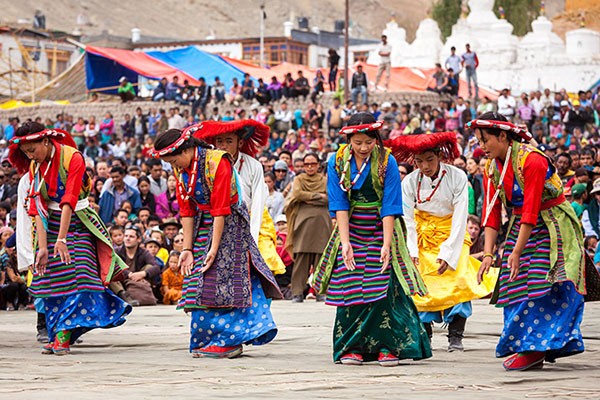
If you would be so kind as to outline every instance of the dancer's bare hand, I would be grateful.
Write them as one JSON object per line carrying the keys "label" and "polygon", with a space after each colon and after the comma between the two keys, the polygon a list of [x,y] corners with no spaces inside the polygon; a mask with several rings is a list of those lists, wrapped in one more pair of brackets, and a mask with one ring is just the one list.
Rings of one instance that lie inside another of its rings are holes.
{"label": "dancer's bare hand", "polygon": [[47,248],[43,247],[38,249],[34,266],[34,273],[40,276],[44,275],[45,273],[48,262],[48,252]]}
{"label": "dancer's bare hand", "polygon": [[382,267],[381,272],[382,274],[387,270],[389,266],[390,256],[390,250],[389,246],[383,246],[381,249],[381,253],[380,262],[382,263]]}
{"label": "dancer's bare hand", "polygon": [[415,267],[418,267],[419,265],[419,261],[418,257],[411,257],[412,260]]}
{"label": "dancer's bare hand", "polygon": [[71,259],[67,244],[61,241],[56,241],[54,248],[53,257],[60,255],[61,261],[66,264],[71,264]]}
{"label": "dancer's bare hand", "polygon": [[492,258],[488,257],[484,257],[480,266],[477,277],[478,279],[478,284],[480,284],[483,282],[484,276],[488,273],[490,268],[492,264]]}
{"label": "dancer's bare hand", "polygon": [[356,264],[354,258],[353,251],[352,247],[350,243],[343,243],[342,246],[342,253],[343,261],[345,265],[347,270],[351,271],[355,270],[356,266]]}
{"label": "dancer's bare hand", "polygon": [[449,267],[448,263],[444,260],[440,259],[437,259],[436,261],[440,266],[438,269],[438,275],[441,275],[447,271]]}
{"label": "dancer's bare hand", "polygon": [[206,255],[203,266],[200,270],[200,272],[204,273],[205,272],[211,267],[215,259],[217,254],[217,250],[211,248],[207,254]]}
{"label": "dancer's bare hand", "polygon": [[510,274],[509,281],[514,281],[518,276],[520,269],[520,254],[513,251],[508,258],[508,262],[507,263],[510,270]]}
{"label": "dancer's bare hand", "polygon": [[179,260],[179,267],[183,275],[186,276],[190,275],[193,269],[194,259],[193,254],[191,250],[186,250],[181,253]]}

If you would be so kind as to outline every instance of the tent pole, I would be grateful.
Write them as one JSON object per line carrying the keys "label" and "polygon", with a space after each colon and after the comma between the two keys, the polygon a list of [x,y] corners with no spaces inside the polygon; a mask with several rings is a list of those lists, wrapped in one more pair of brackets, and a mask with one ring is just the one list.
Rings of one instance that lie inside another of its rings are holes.
{"label": "tent pole", "polygon": [[263,2],[260,7],[260,66],[265,68],[264,47],[264,21],[265,17],[264,8],[265,7]]}
{"label": "tent pole", "polygon": [[344,47],[344,99],[347,101],[349,97],[349,88],[348,84],[349,78],[348,74],[349,72],[349,0],[345,0],[345,14]]}

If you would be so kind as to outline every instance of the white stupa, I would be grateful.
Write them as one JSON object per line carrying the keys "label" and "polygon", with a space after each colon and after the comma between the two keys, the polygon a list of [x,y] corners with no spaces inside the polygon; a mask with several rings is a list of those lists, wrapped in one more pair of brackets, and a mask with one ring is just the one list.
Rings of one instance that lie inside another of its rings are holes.
{"label": "white stupa", "polygon": [[441,38],[441,32],[437,23],[432,19],[428,18],[421,21],[417,30],[414,42],[410,44],[410,48],[408,52],[404,57],[402,61],[403,66],[426,68],[433,68],[435,63],[439,62],[439,55],[443,45]]}
{"label": "white stupa", "polygon": [[558,35],[552,31],[553,25],[551,21],[542,14],[537,19],[532,22],[532,31],[525,35],[521,40],[518,46],[518,63],[524,65],[543,65],[558,59],[565,55],[565,45]]}
{"label": "white stupa", "polygon": [[600,33],[586,28],[581,28],[566,33],[566,51],[569,58],[577,63],[600,59]]}
{"label": "white stupa", "polygon": [[[406,40],[406,30],[398,25],[394,18],[391,21],[387,23],[386,27],[383,31],[382,34],[387,36],[388,42],[392,47],[391,62],[392,67],[401,66],[403,60],[409,52],[410,46]],[[367,61],[368,64],[378,65],[380,61],[380,57],[376,51],[372,51]]]}

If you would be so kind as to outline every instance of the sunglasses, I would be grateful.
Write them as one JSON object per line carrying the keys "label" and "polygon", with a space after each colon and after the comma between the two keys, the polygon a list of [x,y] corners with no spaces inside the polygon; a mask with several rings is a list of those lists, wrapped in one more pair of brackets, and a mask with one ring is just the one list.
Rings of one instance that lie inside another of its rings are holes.
{"label": "sunglasses", "polygon": [[281,172],[287,172],[287,170],[275,170],[276,173]]}
{"label": "sunglasses", "polygon": [[306,163],[305,161],[304,165],[305,167],[308,166],[315,166],[319,165],[319,164],[315,162],[313,163]]}

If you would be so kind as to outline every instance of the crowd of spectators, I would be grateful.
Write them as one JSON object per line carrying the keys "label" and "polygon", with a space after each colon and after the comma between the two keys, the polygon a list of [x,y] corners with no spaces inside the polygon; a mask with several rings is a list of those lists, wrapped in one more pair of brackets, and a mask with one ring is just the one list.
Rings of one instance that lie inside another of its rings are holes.
{"label": "crowd of spectators", "polygon": [[[185,90],[172,91],[173,83],[164,81],[164,91],[155,92],[155,101],[161,97],[176,99],[181,105],[167,110],[157,107],[136,110],[135,114],[116,121],[110,112],[101,117],[58,114],[54,119],[38,120],[48,127],[63,129],[71,133],[85,157],[88,172],[94,179],[90,201],[110,230],[113,241],[123,259],[130,266],[127,280],[113,290],[134,304],[175,303],[180,295],[182,278],[176,267],[183,240],[175,194],[176,180],[170,165],[149,158],[149,151],[158,132],[171,128],[183,128],[203,120],[228,121],[249,118],[265,123],[271,127],[270,141],[258,158],[264,169],[264,177],[269,193],[267,208],[276,225],[280,255],[289,269],[293,268],[293,260],[283,250],[287,234],[285,203],[297,175],[304,173],[304,157],[316,155],[321,165],[320,173],[324,173],[324,164],[343,140],[336,132],[357,111],[368,111],[384,123],[382,130],[385,139],[400,135],[444,131],[455,131],[463,155],[453,163],[467,174],[470,188],[469,231],[473,240],[472,254],[482,257],[480,221],[483,203],[482,170],[486,160],[471,131],[463,129],[466,122],[485,112],[494,111],[514,122],[528,126],[541,150],[552,159],[565,186],[565,193],[581,218],[586,237],[586,248],[600,265],[600,252],[596,252],[600,229],[600,99],[597,90],[570,94],[565,91],[552,92],[548,89],[513,96],[509,89],[504,89],[498,99],[483,98],[476,104],[457,95],[436,105],[356,102],[351,99],[342,104],[337,96],[328,108],[319,102],[320,96],[310,98],[311,87],[306,81],[298,86],[299,75],[292,84],[275,82],[279,89],[260,81],[257,89],[246,77],[227,91],[220,84],[190,93]],[[16,189],[19,177],[8,161],[7,142],[20,122],[18,118],[10,118],[0,129],[0,261],[1,307],[8,309],[22,308],[30,304],[21,275],[16,268],[13,243],[6,243],[16,225]],[[304,109],[291,109],[284,99],[295,96],[307,97]],[[234,111],[221,112],[223,101],[238,102]],[[412,171],[412,165],[400,164],[401,177]],[[261,95],[279,100],[276,106],[260,100]]]}

